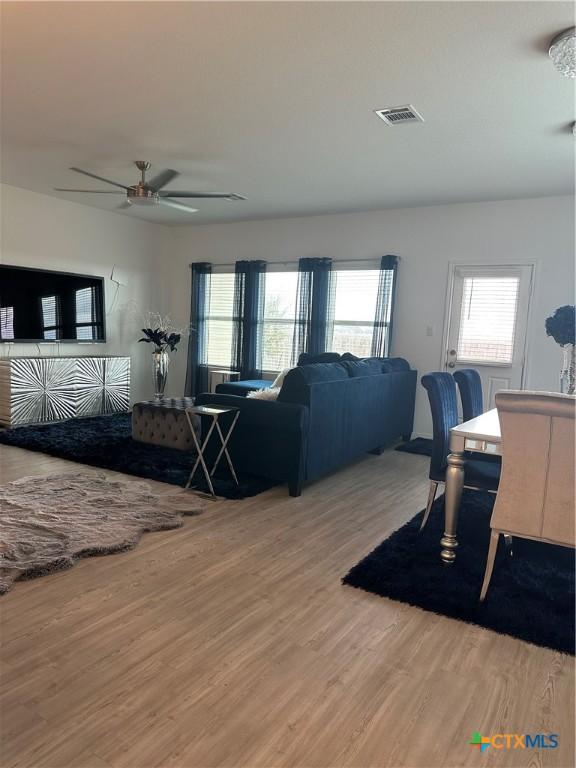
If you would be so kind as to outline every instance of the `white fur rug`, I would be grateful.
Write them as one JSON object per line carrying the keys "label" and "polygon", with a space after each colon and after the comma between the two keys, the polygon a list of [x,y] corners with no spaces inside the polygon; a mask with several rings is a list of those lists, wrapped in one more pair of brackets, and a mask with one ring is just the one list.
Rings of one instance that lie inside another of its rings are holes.
{"label": "white fur rug", "polygon": [[147,482],[113,479],[100,472],[83,472],[41,477],[30,477],[0,486],[0,594],[7,592],[15,580],[35,577],[73,566],[77,558],[125,551],[136,546],[144,532],[172,529],[182,526],[182,516],[199,514],[204,506],[192,493],[181,490],[159,494],[153,492]]}

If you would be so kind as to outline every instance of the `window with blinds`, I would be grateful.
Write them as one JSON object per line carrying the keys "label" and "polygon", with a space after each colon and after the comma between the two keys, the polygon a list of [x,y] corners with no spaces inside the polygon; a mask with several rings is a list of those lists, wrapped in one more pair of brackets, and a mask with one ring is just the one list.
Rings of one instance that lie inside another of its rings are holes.
{"label": "window with blinds", "polygon": [[104,330],[103,325],[98,316],[98,305],[96,293],[98,289],[92,285],[75,291],[75,335],[78,340],[93,341],[104,338]]}
{"label": "window with blinds", "polygon": [[488,364],[511,364],[513,359],[516,319],[520,282],[519,277],[508,276],[504,277],[464,277],[459,330],[457,346],[457,361],[462,362],[472,362]]}
{"label": "window with blinds", "polygon": [[93,288],[87,287],[76,291],[75,296],[75,318],[76,338],[83,340],[93,340],[95,337],[95,331],[93,311],[94,300],[93,293]]}
{"label": "window with blinds", "polygon": [[264,314],[262,333],[262,365],[264,370],[270,372],[279,372],[291,366],[293,335],[295,322],[298,272],[268,272],[265,276],[265,291]]}
{"label": "window with blinds", "polygon": [[[334,273],[335,284],[334,299],[333,325],[328,334],[327,350],[340,353],[349,352],[359,357],[369,357],[371,352],[379,279],[379,270],[339,270]],[[386,321],[390,322],[389,313]]]}
{"label": "window with blinds", "polygon": [[233,327],[234,285],[235,277],[234,273],[213,273],[210,277],[210,287],[208,299],[208,307],[206,325],[206,359],[203,363],[212,366],[221,366],[227,368],[231,367]]}
{"label": "window with blinds", "polygon": [[41,298],[42,319],[43,329],[43,338],[47,340],[55,340],[61,337],[61,323],[60,300],[58,296],[46,296]]}
{"label": "window with blinds", "polygon": [[14,340],[14,329],[13,325],[14,317],[14,307],[10,306],[8,307],[0,307],[0,340]]}

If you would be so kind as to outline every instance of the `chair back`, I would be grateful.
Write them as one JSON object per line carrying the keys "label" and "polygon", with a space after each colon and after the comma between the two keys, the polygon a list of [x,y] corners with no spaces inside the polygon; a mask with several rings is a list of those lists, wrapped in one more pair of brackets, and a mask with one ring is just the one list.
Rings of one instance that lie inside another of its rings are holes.
{"label": "chair back", "polygon": [[449,450],[450,429],[458,424],[456,385],[454,379],[451,374],[443,372],[432,372],[422,377],[421,382],[427,391],[432,415],[433,427],[433,446],[430,467],[430,478],[440,480],[445,472]]}
{"label": "chair back", "polygon": [[462,407],[463,421],[465,422],[482,414],[484,410],[483,405],[483,399],[481,379],[479,373],[474,369],[463,369],[456,371],[453,375],[458,386]]}
{"label": "chair back", "polygon": [[527,537],[570,546],[575,546],[575,432],[576,400],[575,396],[552,393],[507,390],[496,394],[496,402],[501,426],[503,459],[500,483],[491,522],[492,528]]}

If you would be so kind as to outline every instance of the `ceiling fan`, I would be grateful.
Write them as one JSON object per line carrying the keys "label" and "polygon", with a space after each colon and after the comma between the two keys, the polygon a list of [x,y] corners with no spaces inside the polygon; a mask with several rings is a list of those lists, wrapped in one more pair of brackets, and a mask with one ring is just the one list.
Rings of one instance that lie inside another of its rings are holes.
{"label": "ceiling fan", "polygon": [[126,200],[118,207],[122,209],[135,205],[151,206],[162,205],[194,214],[197,210],[172,198],[206,199],[211,198],[224,199],[230,201],[246,200],[243,196],[232,193],[219,194],[190,191],[175,191],[162,189],[181,174],[171,169],[166,169],[147,181],[146,174],[151,164],[146,161],[134,161],[141,174],[141,179],[137,184],[129,186],[101,177],[90,172],[73,166],[69,169],[119,188],[124,191],[108,190],[54,188],[54,191],[96,194],[122,194],[126,196]]}

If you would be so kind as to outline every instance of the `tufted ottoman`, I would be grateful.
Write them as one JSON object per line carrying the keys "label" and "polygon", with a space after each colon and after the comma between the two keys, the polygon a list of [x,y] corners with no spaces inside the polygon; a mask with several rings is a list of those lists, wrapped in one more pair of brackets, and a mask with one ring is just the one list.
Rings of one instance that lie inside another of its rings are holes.
{"label": "tufted ottoman", "polygon": [[[132,412],[132,438],[136,441],[188,451],[195,451],[195,446],[186,415],[186,409],[194,405],[194,398],[166,398],[159,400],[144,401],[134,404]],[[191,414],[191,420],[198,439],[200,439],[201,422],[199,416]]]}

